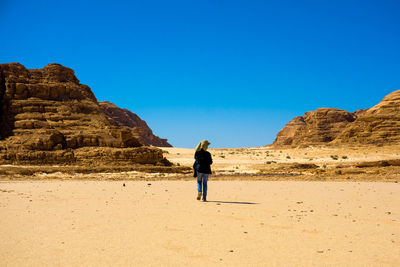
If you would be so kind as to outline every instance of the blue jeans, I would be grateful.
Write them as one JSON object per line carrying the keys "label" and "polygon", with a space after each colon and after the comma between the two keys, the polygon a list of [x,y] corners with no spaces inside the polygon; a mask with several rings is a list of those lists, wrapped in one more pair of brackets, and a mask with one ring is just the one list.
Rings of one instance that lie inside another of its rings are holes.
{"label": "blue jeans", "polygon": [[207,183],[209,176],[209,174],[199,173],[197,173],[197,183],[198,193],[203,193],[203,200],[206,200],[207,192]]}

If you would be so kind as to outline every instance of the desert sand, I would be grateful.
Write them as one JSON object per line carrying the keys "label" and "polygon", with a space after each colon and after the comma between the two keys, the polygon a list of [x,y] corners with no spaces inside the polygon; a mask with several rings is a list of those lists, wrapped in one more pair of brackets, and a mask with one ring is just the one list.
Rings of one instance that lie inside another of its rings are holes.
{"label": "desert sand", "polygon": [[[209,148],[214,162],[212,166],[214,180],[253,180],[286,181],[290,180],[301,181],[355,181],[370,182],[374,181],[387,182],[400,182],[400,145],[392,145],[390,146],[351,146],[291,148],[257,147],[243,148]],[[193,180],[192,171],[194,149],[182,148],[169,148],[161,147],[165,157],[175,165],[170,167],[134,164],[120,166],[116,164],[100,164],[67,165],[63,164],[59,165],[0,165],[0,181],[15,180],[21,181],[34,180],[128,180],[136,181],[151,180]],[[382,166],[383,162],[388,164]]]}
{"label": "desert sand", "polygon": [[[314,181],[381,181],[400,182],[400,146],[395,144],[390,146],[310,146],[303,148],[277,148],[272,146],[241,148],[209,148],[213,158],[213,174],[215,179],[285,180]],[[180,148],[161,148],[166,152],[165,157],[176,165],[191,167],[193,163],[194,149]],[[378,166],[380,161],[392,161],[394,166]]]}
{"label": "desert sand", "polygon": [[[400,266],[400,158],[398,145],[377,147],[312,147],[289,149],[278,149],[273,147],[209,149],[214,159],[213,172],[209,184],[208,202],[196,201],[196,184],[191,171],[194,149],[164,148],[166,158],[183,172],[159,172],[165,167],[113,166],[76,166],[60,165],[48,166],[0,165],[0,234],[2,238],[0,245],[0,266],[240,266]],[[389,164],[380,166],[382,160]]]}
{"label": "desert sand", "polygon": [[210,179],[208,202],[196,201],[195,181],[4,181],[0,183],[0,234],[2,238],[0,245],[0,266],[258,266],[400,266],[400,187],[398,183],[344,182],[250,181],[214,181]]}

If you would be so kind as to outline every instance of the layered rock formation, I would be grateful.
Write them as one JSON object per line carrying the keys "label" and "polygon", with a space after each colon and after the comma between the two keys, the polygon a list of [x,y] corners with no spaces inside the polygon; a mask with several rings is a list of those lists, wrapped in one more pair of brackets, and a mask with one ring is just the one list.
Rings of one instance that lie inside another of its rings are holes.
{"label": "layered rock formation", "polygon": [[103,101],[98,103],[111,124],[112,125],[120,127],[124,127],[132,132],[133,136],[140,140],[143,144],[147,145],[151,145],[161,147],[172,147],[167,141],[167,139],[162,139],[154,135],[152,131],[147,124],[147,123],[134,113],[126,109],[122,109],[118,107],[112,103],[107,101]]}
{"label": "layered rock formation", "polygon": [[[89,158],[97,157],[101,162],[101,159],[113,159],[117,162],[149,163],[154,164],[165,161],[160,150],[144,147],[129,129],[112,125],[100,107],[94,95],[88,86],[81,84],[72,70],[57,64],[50,64],[41,69],[35,69],[29,70],[17,63],[0,64],[0,162],[15,163],[66,163],[83,161]],[[89,147],[94,149],[88,150],[83,149]]]}
{"label": "layered rock formation", "polygon": [[359,110],[352,113],[342,110],[330,108],[323,108],[308,112],[302,116],[294,118],[279,132],[273,144],[276,146],[291,146],[327,144],[383,144],[400,143],[400,89],[385,97],[378,105],[366,110]]}
{"label": "layered rock formation", "polygon": [[373,107],[358,115],[356,120],[345,128],[337,137],[334,141],[334,143],[355,143],[378,144],[387,144],[400,143],[400,90],[388,94],[380,103]]}
{"label": "layered rock formation", "polygon": [[307,144],[326,143],[334,140],[343,129],[345,127],[356,119],[355,115],[344,110],[329,108],[320,108],[315,111],[311,111],[304,114],[303,116],[297,117],[290,121],[278,134],[274,144],[277,145],[291,145],[296,146],[302,144]]}

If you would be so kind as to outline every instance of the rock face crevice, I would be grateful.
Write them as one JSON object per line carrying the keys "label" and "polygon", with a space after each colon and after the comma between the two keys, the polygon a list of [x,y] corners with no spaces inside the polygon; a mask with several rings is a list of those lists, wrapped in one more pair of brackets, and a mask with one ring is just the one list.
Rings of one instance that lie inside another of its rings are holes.
{"label": "rock face crevice", "polygon": [[[1,135],[3,140],[0,141],[0,162],[18,163],[66,163],[86,160],[84,158],[113,159],[117,162],[134,162],[154,164],[161,161],[158,149],[141,148],[143,145],[130,129],[113,125],[109,121],[100,106],[95,96],[89,87],[80,83],[76,77],[73,70],[56,63],[46,65],[43,69],[26,69],[23,65],[16,63],[0,64],[1,79],[0,86],[2,96],[1,103]],[[105,157],[105,153],[110,153],[111,156]]]}
{"label": "rock face crevice", "polygon": [[[12,135],[12,133],[14,122],[14,116],[13,116],[7,112],[9,110],[10,104],[10,100],[8,96],[7,95],[7,75],[6,77],[7,70],[11,67],[9,66],[0,64],[0,140],[2,140],[11,135]],[[13,89],[12,87],[11,90]]]}
{"label": "rock face crevice", "polygon": [[290,146],[295,147],[304,145],[349,144],[373,144],[378,145],[400,143],[400,90],[388,94],[378,105],[366,110],[359,110],[351,113],[346,111],[332,108],[321,108],[314,111],[306,112],[303,116],[297,117],[292,120],[278,133],[273,145],[276,146]]}
{"label": "rock face crevice", "polygon": [[2,69],[0,69],[0,109],[0,140],[4,139],[6,135],[5,123],[5,119],[3,115],[3,109],[2,107],[6,104],[3,104],[3,100],[4,96],[6,90],[5,79]]}

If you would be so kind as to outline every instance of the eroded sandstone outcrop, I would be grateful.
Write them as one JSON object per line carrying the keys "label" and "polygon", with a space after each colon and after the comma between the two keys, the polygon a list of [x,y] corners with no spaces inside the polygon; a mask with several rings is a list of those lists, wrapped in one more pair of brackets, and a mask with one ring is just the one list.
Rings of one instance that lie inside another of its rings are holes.
{"label": "eroded sandstone outcrop", "polygon": [[354,114],[346,111],[332,108],[321,108],[314,111],[306,112],[303,116],[297,117],[290,121],[278,134],[274,143],[274,145],[285,145],[296,146],[306,144],[315,144],[331,142],[333,140],[340,134],[344,127],[353,122],[356,118]]}
{"label": "eroded sandstone outcrop", "polygon": [[347,126],[337,137],[334,141],[334,143],[347,143],[370,144],[389,144],[400,143],[400,90],[388,94],[380,103],[358,115],[357,120]]}
{"label": "eroded sandstone outcrop", "polygon": [[90,88],[86,85],[81,84],[75,75],[73,70],[58,64],[50,64],[41,69],[26,69],[23,65],[16,63],[0,64],[0,162],[15,163],[67,163],[96,158],[101,161],[102,159],[140,163],[154,164],[163,160],[161,151],[155,148],[143,148],[141,143],[129,129],[112,125],[102,110]]}
{"label": "eroded sandstone outcrop", "polygon": [[100,106],[107,117],[109,121],[112,125],[120,127],[124,127],[132,132],[133,136],[140,140],[143,144],[147,145],[151,145],[161,147],[172,147],[167,141],[167,139],[162,139],[154,135],[152,131],[149,127],[146,122],[142,120],[139,116],[132,112],[126,109],[122,109],[112,103],[107,101],[102,101],[104,102],[99,102]]}
{"label": "eroded sandstone outcrop", "polygon": [[400,143],[400,90],[388,94],[378,105],[366,110],[359,110],[352,113],[342,110],[330,108],[323,108],[308,112],[302,116],[294,118],[278,133],[273,145],[278,146],[292,146],[328,144],[387,144]]}

